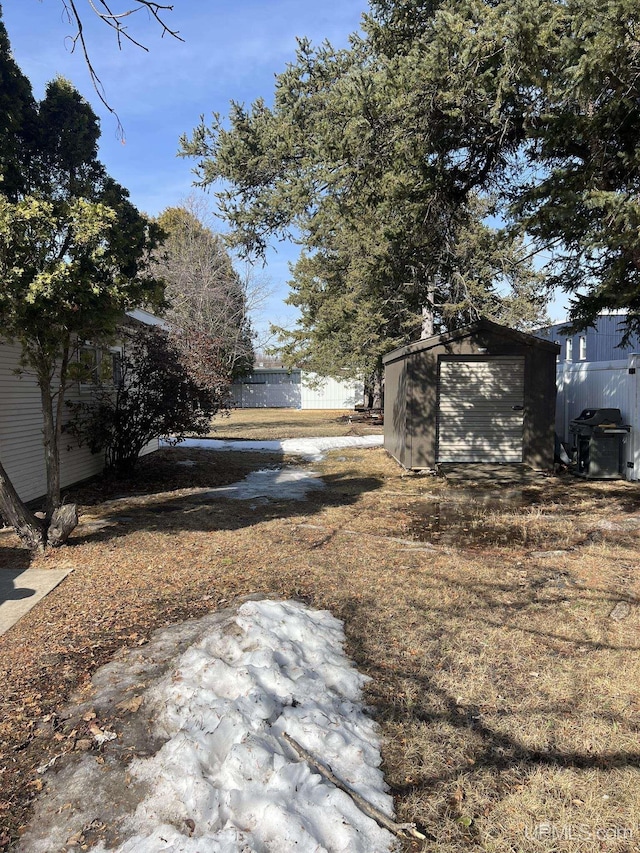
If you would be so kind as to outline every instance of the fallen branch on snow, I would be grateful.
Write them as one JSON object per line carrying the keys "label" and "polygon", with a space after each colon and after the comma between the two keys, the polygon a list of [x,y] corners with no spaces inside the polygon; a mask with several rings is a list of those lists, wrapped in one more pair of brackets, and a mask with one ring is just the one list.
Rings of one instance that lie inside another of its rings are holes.
{"label": "fallen branch on snow", "polygon": [[294,751],[325,779],[350,796],[361,811],[374,820],[381,826],[397,836],[405,838],[409,837],[425,841],[426,836],[419,832],[413,823],[398,824],[366,800],[347,784],[339,779],[331,770],[316,759],[286,732],[281,734],[285,741],[292,747]]}

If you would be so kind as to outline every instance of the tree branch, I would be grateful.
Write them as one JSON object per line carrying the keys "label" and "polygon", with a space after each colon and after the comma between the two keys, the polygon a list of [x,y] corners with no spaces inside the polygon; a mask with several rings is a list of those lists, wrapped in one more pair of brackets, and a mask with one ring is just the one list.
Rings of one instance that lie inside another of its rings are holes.
{"label": "tree branch", "polygon": [[415,824],[409,823],[399,824],[365,799],[346,783],[339,779],[332,771],[313,756],[288,734],[284,731],[281,736],[293,749],[296,753],[324,778],[349,796],[361,811],[380,825],[397,836],[405,838],[414,838],[420,840],[425,840],[426,836],[417,830]]}
{"label": "tree branch", "polygon": [[[184,41],[177,30],[170,28],[164,19],[163,13],[173,11],[173,5],[159,3],[152,0],[136,0],[134,5],[120,12],[114,12],[106,0],[87,0],[92,11],[102,22],[115,31],[117,43],[120,51],[124,40],[147,52],[148,48],[131,35],[125,22],[131,15],[145,9],[161,28],[161,37],[168,35],[180,41]],[[92,62],[85,36],[82,15],[78,8],[78,0],[60,0],[68,21],[75,29],[75,33],[68,37],[71,43],[71,54],[79,44],[93,87],[102,104],[116,119],[118,136],[124,140],[124,129],[117,113],[107,99],[103,84]]]}

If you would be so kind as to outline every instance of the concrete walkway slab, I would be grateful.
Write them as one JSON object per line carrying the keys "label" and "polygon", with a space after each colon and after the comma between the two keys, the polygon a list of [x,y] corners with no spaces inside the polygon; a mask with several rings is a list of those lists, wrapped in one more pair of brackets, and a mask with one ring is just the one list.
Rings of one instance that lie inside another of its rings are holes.
{"label": "concrete walkway slab", "polygon": [[74,569],[0,569],[0,635],[2,635],[60,583]]}

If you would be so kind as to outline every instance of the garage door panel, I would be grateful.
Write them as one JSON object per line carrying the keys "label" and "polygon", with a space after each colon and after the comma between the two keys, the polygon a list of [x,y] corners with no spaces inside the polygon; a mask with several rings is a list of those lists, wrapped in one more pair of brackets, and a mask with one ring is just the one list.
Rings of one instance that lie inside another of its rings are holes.
{"label": "garage door panel", "polygon": [[524,359],[517,357],[500,357],[480,360],[455,361],[442,360],[440,364],[438,430],[438,462],[522,462],[524,379]]}

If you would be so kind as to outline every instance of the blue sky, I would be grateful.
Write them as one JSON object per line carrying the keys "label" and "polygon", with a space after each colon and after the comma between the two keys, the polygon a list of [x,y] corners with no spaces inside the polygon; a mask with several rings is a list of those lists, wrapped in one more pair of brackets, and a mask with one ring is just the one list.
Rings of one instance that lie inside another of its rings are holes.
{"label": "blue sky", "polygon": [[[124,145],[118,137],[116,120],[104,109],[93,89],[81,54],[70,54],[68,37],[73,28],[65,21],[61,0],[2,0],[3,16],[16,62],[31,81],[36,97],[42,97],[47,82],[59,74],[71,80],[101,118],[100,156],[111,175],[129,190],[134,205],[152,215],[182,200],[192,192],[193,161],[177,158],[179,136],[194,129],[203,113],[207,119],[214,110],[226,116],[230,99],[248,103],[260,97],[271,103],[275,77],[295,55],[296,37],[305,36],[317,43],[327,39],[337,46],[346,45],[349,34],[358,28],[367,0],[174,0],[174,11],[165,15],[170,26],[179,31],[184,43],[160,34],[160,30],[143,11],[129,19],[131,33],[150,49],[148,53],[126,43],[120,52],[111,31],[96,19],[87,0],[76,0],[83,12],[91,57],[106,91],[107,99],[117,111],[127,136]],[[296,312],[282,303],[287,294],[288,262],[297,256],[298,248],[282,243],[276,252],[269,252],[267,269],[255,271],[269,279],[274,292],[254,322],[263,329],[270,321],[291,325]],[[123,10],[134,5],[133,0],[114,0],[113,8]]]}
{"label": "blue sky", "polygon": [[[64,17],[61,0],[2,0],[3,16],[17,63],[32,82],[36,97],[42,97],[47,82],[59,73],[72,81],[101,118],[100,157],[114,178],[129,189],[133,203],[153,216],[168,206],[178,204],[193,192],[192,161],[177,157],[179,136],[194,129],[203,113],[206,119],[215,111],[227,115],[230,100],[250,103],[260,96],[271,103],[275,77],[294,57],[297,37],[308,36],[315,44],[327,39],[337,46],[346,45],[349,33],[358,29],[367,0],[174,0],[174,11],[166,14],[168,24],[179,31],[184,42],[161,36],[159,27],[143,11],[129,19],[132,34],[150,49],[148,53],[126,43],[120,52],[111,31],[96,19],[87,0],[76,0],[83,11],[91,57],[105,87],[107,99],[117,111],[127,136],[125,143],[119,138],[115,119],[104,109],[93,89],[81,54],[69,52],[69,35],[74,31]],[[268,254],[266,269],[257,266],[255,274],[267,280],[274,291],[254,320],[262,340],[270,322],[291,327],[295,320],[295,310],[285,305],[289,262],[298,256],[297,246],[280,244]],[[553,319],[563,319],[565,296],[560,296],[550,308]],[[123,10],[134,5],[134,0],[114,0],[114,9]]]}

